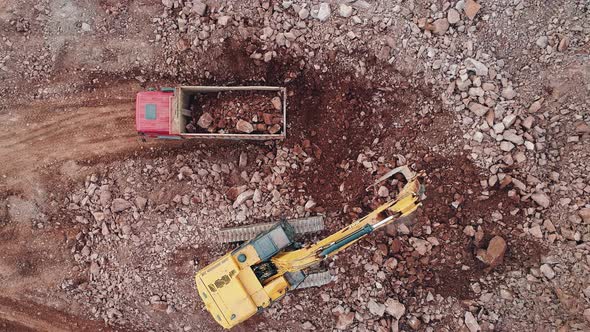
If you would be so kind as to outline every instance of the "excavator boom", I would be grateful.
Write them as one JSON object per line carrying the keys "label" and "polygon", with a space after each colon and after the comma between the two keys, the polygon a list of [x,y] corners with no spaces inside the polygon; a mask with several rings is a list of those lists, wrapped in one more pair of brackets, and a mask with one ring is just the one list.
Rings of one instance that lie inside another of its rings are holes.
{"label": "excavator boom", "polygon": [[272,258],[272,262],[279,268],[279,274],[282,273],[303,270],[318,263],[323,260],[334,255],[348,247],[374,231],[387,225],[395,222],[411,214],[421,205],[420,201],[423,193],[423,187],[419,180],[424,176],[420,173],[409,180],[409,181],[403,188],[396,199],[382,205],[371,213],[347,226],[335,233],[309,246],[298,250],[281,253]]}

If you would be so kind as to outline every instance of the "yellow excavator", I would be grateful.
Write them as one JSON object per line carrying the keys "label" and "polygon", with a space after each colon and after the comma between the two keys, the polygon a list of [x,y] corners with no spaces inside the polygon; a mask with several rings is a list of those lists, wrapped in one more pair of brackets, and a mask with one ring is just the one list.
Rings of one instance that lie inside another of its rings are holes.
{"label": "yellow excavator", "polygon": [[[220,325],[228,329],[246,320],[281,298],[289,291],[300,287],[314,274],[309,274],[320,262],[338,253],[376,230],[410,215],[420,206],[424,191],[422,180],[425,176],[423,172],[415,174],[406,166],[396,168],[377,181],[379,182],[397,173],[402,173],[407,181],[395,199],[382,205],[370,213],[335,233],[313,244],[303,247],[295,241],[296,230],[292,222],[280,221],[196,273],[195,280],[198,292],[206,308]],[[309,220],[299,220],[304,223]]]}

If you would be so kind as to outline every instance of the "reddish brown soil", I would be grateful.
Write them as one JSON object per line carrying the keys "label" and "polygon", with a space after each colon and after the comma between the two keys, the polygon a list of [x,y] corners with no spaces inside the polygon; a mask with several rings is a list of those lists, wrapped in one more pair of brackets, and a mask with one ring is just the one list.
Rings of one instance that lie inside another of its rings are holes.
{"label": "reddish brown soil", "polygon": [[[0,297],[0,327],[1,332],[55,331],[72,331],[76,330],[83,331],[113,331],[113,329],[105,326],[102,322],[93,321],[70,315],[68,313],[41,306],[34,303],[28,303],[24,301],[16,301],[4,297]],[[129,331],[133,331],[135,329],[125,328]]]}

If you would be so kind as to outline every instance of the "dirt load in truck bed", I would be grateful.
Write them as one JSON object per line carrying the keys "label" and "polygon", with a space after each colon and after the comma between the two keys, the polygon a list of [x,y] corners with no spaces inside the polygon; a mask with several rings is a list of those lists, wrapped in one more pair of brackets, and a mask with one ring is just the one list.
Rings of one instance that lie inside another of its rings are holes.
{"label": "dirt load in truck bed", "polygon": [[232,133],[280,134],[283,128],[282,103],[280,93],[275,91],[224,91],[215,93],[200,93],[191,97],[190,110],[192,121],[187,124],[186,129],[188,133]]}

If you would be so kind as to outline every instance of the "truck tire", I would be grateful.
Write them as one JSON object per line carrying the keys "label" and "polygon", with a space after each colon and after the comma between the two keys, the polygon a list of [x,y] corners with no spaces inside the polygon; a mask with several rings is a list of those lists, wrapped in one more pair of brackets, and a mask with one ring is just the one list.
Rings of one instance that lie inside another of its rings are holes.
{"label": "truck tire", "polygon": [[[218,233],[218,241],[222,243],[243,242],[252,239],[262,232],[266,231],[277,223],[271,222],[269,223],[262,223],[251,225],[241,226],[222,229]],[[324,228],[324,217],[320,215],[316,216],[287,220],[293,226],[297,235],[322,231]]]}
{"label": "truck tire", "polygon": [[318,272],[312,273],[307,275],[303,282],[302,282],[294,289],[301,289],[315,287],[319,287],[327,284],[332,281],[332,277],[329,271]]}

